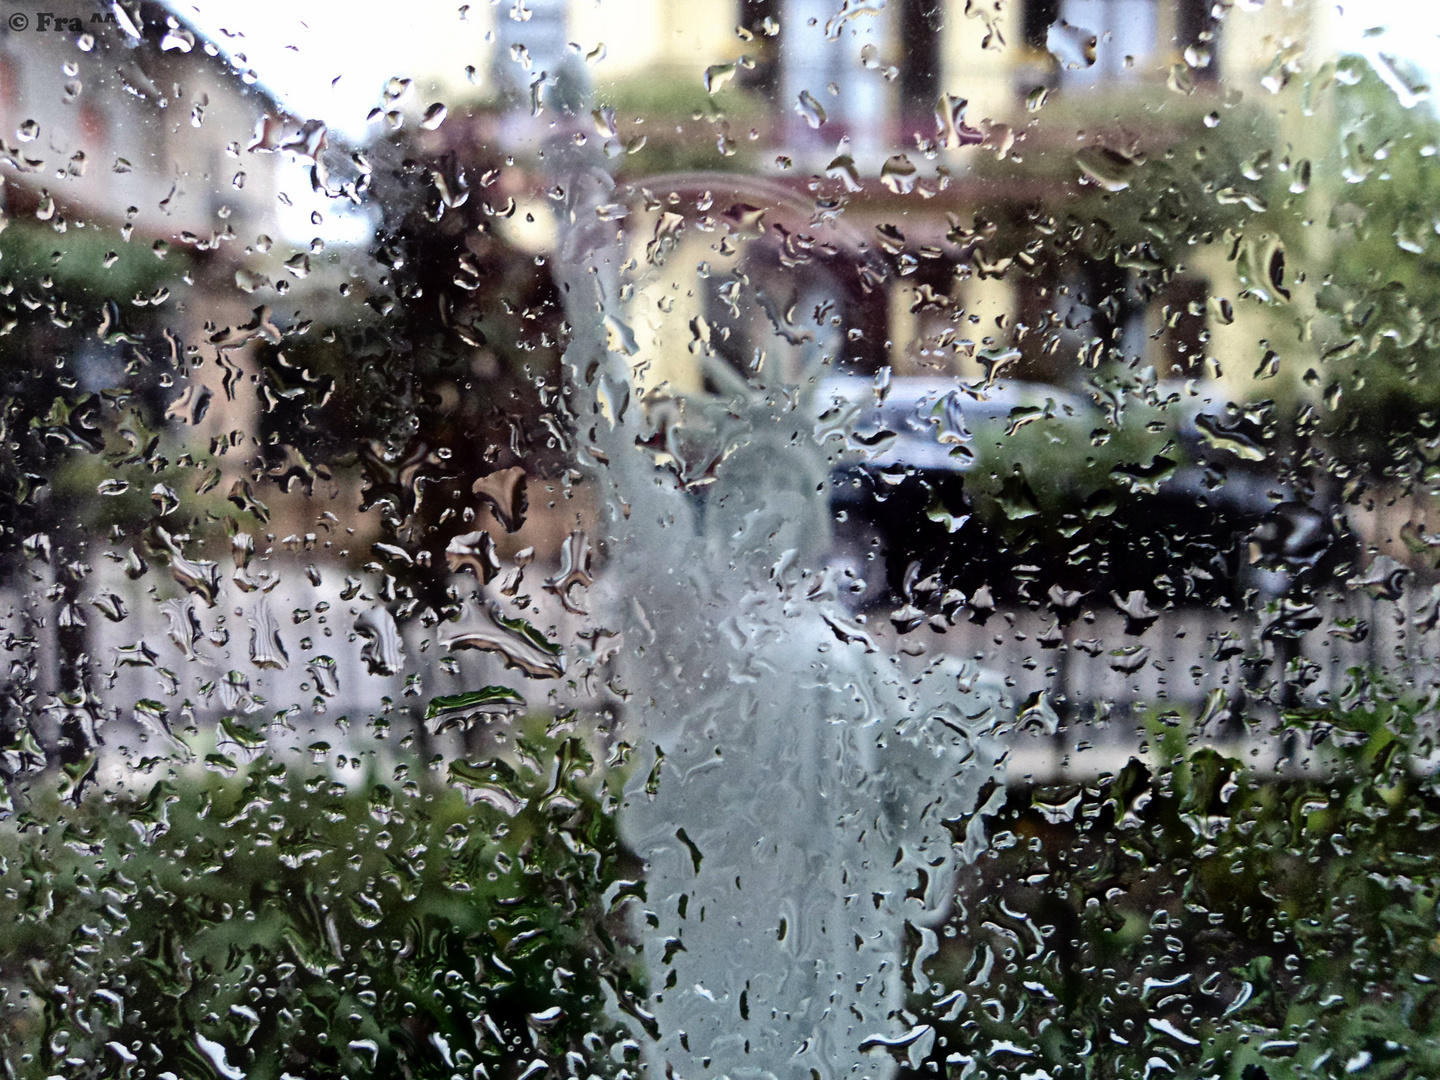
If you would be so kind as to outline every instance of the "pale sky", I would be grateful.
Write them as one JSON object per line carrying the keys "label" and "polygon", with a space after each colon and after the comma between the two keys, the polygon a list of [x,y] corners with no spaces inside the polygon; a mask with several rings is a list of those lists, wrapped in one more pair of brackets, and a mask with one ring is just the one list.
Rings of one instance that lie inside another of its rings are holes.
{"label": "pale sky", "polygon": [[[1403,82],[1397,84],[1390,67],[1380,58],[1383,53],[1407,58],[1425,73],[1427,82],[1433,87],[1440,78],[1440,69],[1437,65],[1437,46],[1440,42],[1440,5],[1433,0],[1351,0],[1335,5],[1340,12],[1340,39],[1350,49],[1367,57],[1380,75],[1397,93],[1397,97],[1408,107],[1418,102]],[[1434,100],[1427,95],[1424,100]]]}
{"label": "pale sky", "polygon": [[466,65],[474,66],[482,79],[490,53],[486,40],[496,11],[489,0],[474,0],[462,16],[461,3],[409,0],[403,4],[306,0],[172,0],[171,6],[208,37],[241,69],[254,70],[260,81],[299,116],[321,119],[352,142],[363,142],[380,128],[366,121],[367,114],[382,103],[383,90],[390,77],[412,78],[416,83],[399,105],[418,120],[429,105],[443,100],[445,93],[466,91]]}
{"label": "pale sky", "polygon": [[[246,57],[240,67],[254,70],[262,83],[300,116],[319,118],[354,142],[362,142],[379,129],[365,118],[381,101],[384,85],[394,75],[416,80],[402,106],[417,119],[430,104],[467,91],[466,65],[473,66],[482,82],[492,52],[488,40],[497,19],[509,18],[513,7],[525,14],[525,0],[408,0],[404,3],[320,0],[173,0],[173,5],[232,58]],[[1332,4],[1338,15],[1338,44],[1375,59],[1381,52],[1410,57],[1435,83],[1437,47],[1440,42],[1440,3],[1435,0],[1343,0]],[[623,33],[623,19],[617,19],[616,33]],[[1385,64],[1376,67],[1387,78]],[[1273,5],[1287,0],[1264,0]]]}

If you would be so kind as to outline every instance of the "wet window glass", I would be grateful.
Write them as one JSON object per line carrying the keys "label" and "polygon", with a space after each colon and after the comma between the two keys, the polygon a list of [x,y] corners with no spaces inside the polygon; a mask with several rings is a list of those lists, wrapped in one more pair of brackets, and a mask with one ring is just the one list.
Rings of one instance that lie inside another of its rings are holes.
{"label": "wet window glass", "polygon": [[1431,93],[1440,10],[1397,0],[487,0],[322,6],[258,0],[6,0],[0,26],[0,1058],[14,1080],[309,1080],[392,1077],[479,1080],[1107,1080],[1424,1080],[1440,1073],[1440,128]]}

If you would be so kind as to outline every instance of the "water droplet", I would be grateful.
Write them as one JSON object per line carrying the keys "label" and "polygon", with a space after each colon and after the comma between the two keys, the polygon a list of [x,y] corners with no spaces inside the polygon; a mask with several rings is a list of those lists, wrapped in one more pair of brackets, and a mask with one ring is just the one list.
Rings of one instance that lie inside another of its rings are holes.
{"label": "water droplet", "polygon": [[1123,192],[1135,182],[1139,167],[1144,163],[1142,158],[1107,147],[1089,147],[1079,152],[1076,159],[1084,176],[1108,192]]}
{"label": "water droplet", "polygon": [[712,95],[717,94],[728,83],[733,79],[737,72],[737,65],[733,63],[711,65],[705,69],[703,81],[706,92]]}
{"label": "water droplet", "polygon": [[914,190],[918,171],[907,155],[900,154],[889,157],[883,164],[881,171],[881,181],[892,192],[898,194],[908,194]]}
{"label": "water droplet", "polygon": [[402,640],[394,616],[384,607],[375,607],[362,612],[354,623],[355,632],[366,640],[361,652],[361,657],[372,675],[392,676],[402,673],[405,661]]}
{"label": "water droplet", "polygon": [[827,122],[826,112],[822,105],[813,97],[808,90],[802,90],[799,95],[796,107],[796,112],[805,119],[808,125],[813,129],[817,129]]}
{"label": "water droplet", "polygon": [[478,690],[432,699],[425,712],[426,723],[433,734],[440,734],[452,729],[467,730],[476,724],[488,723],[497,718],[511,717],[525,708],[525,699],[509,688],[492,686]]}
{"label": "water droplet", "polygon": [[517,668],[532,678],[561,678],[565,672],[564,654],[560,645],[550,641],[527,621],[504,617],[495,607],[486,605],[480,611],[480,625],[461,631],[444,642],[448,650],[475,650],[493,652],[499,655],[508,667]]}

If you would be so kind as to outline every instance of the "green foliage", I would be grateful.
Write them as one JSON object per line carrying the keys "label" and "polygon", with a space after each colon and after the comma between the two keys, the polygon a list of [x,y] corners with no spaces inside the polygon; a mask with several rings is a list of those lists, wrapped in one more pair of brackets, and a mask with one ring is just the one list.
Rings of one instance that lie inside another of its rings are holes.
{"label": "green foliage", "polygon": [[139,294],[152,295],[154,291],[178,280],[191,266],[190,254],[183,249],[160,248],[158,252],[147,242],[122,242],[109,228],[68,228],[64,237],[37,221],[11,221],[0,235],[0,274],[18,288],[52,291],[74,302],[102,303],[107,300],[123,302]]}
{"label": "green foliage", "polygon": [[397,765],[389,776],[321,772],[263,756],[229,778],[197,767],[135,794],[30,808],[0,838],[4,861],[0,954],[4,956],[4,1012],[0,1031],[11,1076],[244,1075],[254,1080],[288,1073],[313,1077],[480,1075],[511,1076],[538,1059],[560,1069],[568,1052],[602,1075],[618,1067],[609,1050],[623,1038],[611,1010],[631,1007],[635,988],[617,923],[604,906],[637,890],[610,817],[596,764],[580,736],[559,730],[517,739],[511,753],[467,765],[464,786],[448,786],[418,763]]}
{"label": "green foliage", "polygon": [[1434,210],[1440,189],[1434,158],[1440,138],[1440,122],[1427,108],[1403,109],[1387,86],[1355,60],[1346,85],[1337,88],[1338,147],[1329,175],[1328,220],[1315,222],[1314,228],[1325,228],[1331,258],[1317,302],[1326,327],[1323,376],[1337,413],[1332,442],[1335,454],[1348,463],[1434,483],[1426,449],[1416,444],[1415,434],[1433,435],[1440,395],[1433,373],[1440,360],[1440,246]]}
{"label": "green foliage", "polygon": [[[595,99],[615,109],[620,143],[635,149],[617,162],[617,179],[699,171],[742,172],[753,173],[760,159],[746,133],[754,127],[771,122],[765,103],[733,82],[713,96],[706,93],[701,79],[688,73],[683,77],[663,73],[598,87]],[[645,118],[643,126],[631,123],[635,117]],[[643,136],[643,147],[637,142]]]}
{"label": "green foliage", "polygon": [[[951,1075],[1085,1077],[1403,1077],[1433,1076],[1440,1059],[1440,950],[1435,909],[1440,890],[1431,869],[1440,850],[1440,791],[1431,772],[1416,702],[1388,698],[1355,671],[1344,708],[1286,713],[1274,735],[1289,756],[1277,771],[1258,772],[1198,737],[1203,727],[1172,712],[1146,722],[1159,753],[1148,765],[1133,757],[1119,772],[1059,787],[1014,788],[991,826],[992,846],[961,884],[961,903],[911,1000],[929,1017],[938,1017],[935,1058],[951,1056]],[[1225,712],[1218,702],[1206,721],[1213,726]]]}

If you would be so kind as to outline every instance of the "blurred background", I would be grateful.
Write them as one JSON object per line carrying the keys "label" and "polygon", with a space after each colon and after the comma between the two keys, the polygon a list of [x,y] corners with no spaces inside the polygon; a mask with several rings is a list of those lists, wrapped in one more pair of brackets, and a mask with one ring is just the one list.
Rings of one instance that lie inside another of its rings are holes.
{"label": "blurred background", "polygon": [[[879,1076],[1432,1075],[1436,1048],[1435,720],[1440,693],[1437,492],[1437,125],[1428,88],[1438,24],[1429,6],[1242,0],[510,0],[433,6],[87,3],[9,3],[0,22],[0,614],[7,667],[0,685],[6,945],[0,1047],[12,1075],[740,1074],[726,1051],[693,1050],[663,1007],[688,948],[663,861],[739,883],[757,791],[805,789],[789,816],[868,866],[893,839],[892,876],[832,896],[831,926],[864,890],[893,918],[871,960],[884,1015],[833,1035]],[[733,971],[709,998],[758,1049],[792,1034]],[[886,789],[872,831],[827,802],[850,766]],[[862,715],[834,745],[790,734],[785,715],[841,727],[852,691]],[[723,792],[702,806],[724,716],[737,716]],[[884,764],[902,741],[932,766]],[[748,894],[784,908],[798,884]],[[711,905],[740,921],[747,898]]]}

